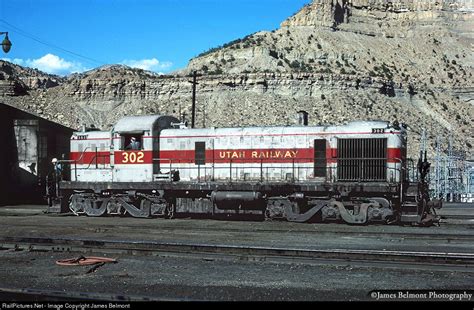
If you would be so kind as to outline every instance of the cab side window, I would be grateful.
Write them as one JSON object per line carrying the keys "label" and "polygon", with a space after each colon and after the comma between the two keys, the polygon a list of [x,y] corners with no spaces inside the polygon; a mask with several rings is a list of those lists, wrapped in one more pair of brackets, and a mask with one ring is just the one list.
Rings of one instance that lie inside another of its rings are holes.
{"label": "cab side window", "polygon": [[206,159],[205,155],[206,149],[205,151],[206,145],[205,147],[205,142],[195,142],[195,164],[198,165],[205,165],[206,163]]}
{"label": "cab side window", "polygon": [[122,140],[122,150],[128,151],[141,150],[143,149],[143,135],[135,134],[126,134],[121,136]]}

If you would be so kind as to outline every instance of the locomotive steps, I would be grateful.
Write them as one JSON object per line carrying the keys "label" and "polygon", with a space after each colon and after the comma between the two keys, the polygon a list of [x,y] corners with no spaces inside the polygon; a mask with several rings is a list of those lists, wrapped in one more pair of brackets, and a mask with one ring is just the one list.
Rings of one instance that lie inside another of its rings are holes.
{"label": "locomotive steps", "polygon": [[431,268],[446,268],[450,269],[465,268],[471,268],[474,264],[474,253],[432,252],[408,251],[370,250],[338,249],[315,249],[249,246],[231,245],[219,245],[199,243],[185,243],[142,241],[63,238],[41,238],[1,237],[0,242],[0,250],[15,250],[94,253],[169,256],[183,256],[211,260],[237,259],[241,260],[286,263],[316,264],[327,261],[352,262],[401,266],[427,266]]}

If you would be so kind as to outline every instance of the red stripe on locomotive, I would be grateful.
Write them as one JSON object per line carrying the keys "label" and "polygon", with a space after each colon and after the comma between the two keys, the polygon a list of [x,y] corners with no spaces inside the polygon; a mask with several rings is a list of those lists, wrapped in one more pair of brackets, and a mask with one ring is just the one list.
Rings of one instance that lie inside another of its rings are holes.
{"label": "red stripe on locomotive", "polygon": [[[224,150],[206,150],[206,163],[300,163],[310,163],[314,162],[314,149],[308,148],[306,149],[246,149]],[[115,164],[153,164],[153,151],[119,151],[114,153],[115,157]],[[191,164],[195,162],[195,150],[161,150],[159,159],[162,164],[171,163],[187,163]],[[71,159],[76,161],[77,164],[96,164],[96,156],[98,165],[110,164],[110,152],[71,152]],[[402,157],[402,150],[398,148],[387,148],[387,161],[390,163],[397,163]],[[326,148],[327,163],[337,163],[337,149],[333,148]]]}
{"label": "red stripe on locomotive", "polygon": [[[294,163],[314,163],[314,148],[307,148],[305,149],[245,149],[223,150],[206,150],[206,163]],[[170,161],[173,163],[195,163],[195,150],[162,150],[160,153],[160,160],[165,163]],[[401,149],[397,148],[387,148],[387,161],[390,163],[397,163],[401,157]],[[327,163],[337,163],[337,148],[327,148],[326,153]]]}
{"label": "red stripe on locomotive", "polygon": [[[153,164],[153,151],[117,151],[113,153],[115,158],[114,157],[115,164]],[[89,165],[95,165],[97,160],[97,164],[102,165],[110,165],[110,152],[71,152],[71,159],[76,161],[76,164]]]}

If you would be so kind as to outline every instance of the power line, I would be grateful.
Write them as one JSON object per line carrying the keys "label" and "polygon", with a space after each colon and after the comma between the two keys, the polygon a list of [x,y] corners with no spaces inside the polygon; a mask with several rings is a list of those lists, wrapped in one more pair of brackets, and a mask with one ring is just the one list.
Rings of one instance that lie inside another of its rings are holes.
{"label": "power line", "polygon": [[61,51],[81,58],[89,62],[90,62],[101,65],[105,64],[107,62],[100,61],[74,52],[60,47],[50,43],[46,42],[39,38],[13,25],[2,19],[0,19],[0,22],[8,26],[14,30],[9,30],[11,31],[19,34],[30,39],[47,46]]}

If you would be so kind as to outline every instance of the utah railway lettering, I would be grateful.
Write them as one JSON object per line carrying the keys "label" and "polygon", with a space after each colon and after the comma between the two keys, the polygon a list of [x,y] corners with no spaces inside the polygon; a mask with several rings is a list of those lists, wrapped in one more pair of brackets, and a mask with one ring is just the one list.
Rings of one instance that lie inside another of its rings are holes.
{"label": "utah railway lettering", "polygon": [[298,151],[292,150],[268,150],[264,151],[219,151],[219,158],[222,159],[288,159],[297,158]]}

